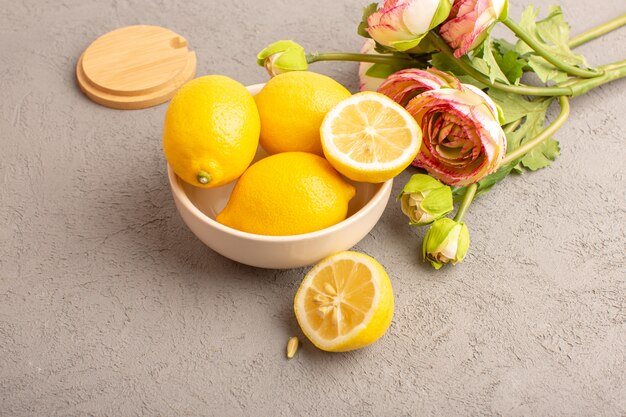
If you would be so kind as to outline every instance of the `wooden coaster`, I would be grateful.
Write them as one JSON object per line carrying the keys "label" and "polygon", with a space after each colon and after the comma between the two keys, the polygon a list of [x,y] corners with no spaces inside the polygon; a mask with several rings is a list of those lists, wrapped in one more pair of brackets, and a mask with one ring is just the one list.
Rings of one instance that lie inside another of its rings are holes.
{"label": "wooden coaster", "polygon": [[186,40],[175,32],[158,26],[138,25],[121,28],[105,34],[98,38],[84,51],[77,63],[76,73],[80,89],[92,100],[104,106],[119,109],[140,109],[160,104],[170,99],[180,86],[195,76],[196,60],[195,52],[188,50]]}

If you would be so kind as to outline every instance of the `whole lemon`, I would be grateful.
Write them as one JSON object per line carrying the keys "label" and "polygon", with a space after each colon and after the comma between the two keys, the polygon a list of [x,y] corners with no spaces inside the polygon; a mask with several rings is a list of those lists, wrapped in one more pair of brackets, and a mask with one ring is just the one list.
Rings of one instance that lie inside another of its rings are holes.
{"label": "whole lemon", "polygon": [[320,127],[325,114],[338,103],[351,95],[349,91],[330,77],[307,71],[293,71],[280,74],[272,78],[255,97],[261,120],[260,143],[267,152],[271,154],[293,151],[311,152],[323,156],[323,152],[320,138]]}
{"label": "whole lemon", "polygon": [[239,177],[251,163],[258,146],[260,127],[260,120],[253,97],[243,85],[228,77],[217,75],[198,77],[182,86],[170,103],[166,113],[163,134],[163,147],[166,159],[176,174],[186,182],[199,187],[210,188],[225,184]]}
{"label": "whole lemon", "polygon": [[355,194],[355,188],[343,179],[325,159],[314,154],[299,152],[286,152],[267,157],[250,166],[238,181],[224,210],[216,216],[217,221],[227,226],[246,232],[265,235],[293,235],[311,232],[331,226],[345,219],[348,211],[348,203]]}

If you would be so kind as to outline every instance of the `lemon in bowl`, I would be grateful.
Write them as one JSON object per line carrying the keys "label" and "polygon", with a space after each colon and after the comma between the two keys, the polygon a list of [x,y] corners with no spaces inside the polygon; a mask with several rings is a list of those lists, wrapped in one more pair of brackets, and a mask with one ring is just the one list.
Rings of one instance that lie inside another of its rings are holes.
{"label": "lemon in bowl", "polygon": [[228,77],[220,75],[210,75],[197,78],[184,84],[175,95],[169,105],[166,113],[163,131],[163,150],[168,163],[181,179],[198,187],[213,188],[229,183],[239,177],[248,167],[254,156],[259,143],[260,121],[258,112],[252,95],[242,84]]}
{"label": "lemon in bowl", "polygon": [[[228,258],[241,263],[257,267],[275,269],[295,268],[313,264],[332,254],[350,249],[368,234],[380,218],[389,200],[393,182],[392,179],[382,183],[366,183],[343,179],[354,188],[354,196],[349,201],[345,219],[333,225],[316,231],[286,236],[275,236],[258,234],[241,231],[217,222],[216,217],[226,207],[237,180],[215,188],[203,188],[192,185],[178,176],[169,164],[167,168],[169,182],[175,204],[183,220],[190,230],[205,244],[216,252]],[[259,145],[252,163],[267,157],[268,153]],[[254,97],[262,88],[263,83],[246,87]]]}
{"label": "lemon in bowl", "polygon": [[341,101],[351,96],[350,92],[338,82],[327,76],[308,71],[294,71],[280,74],[269,80],[254,98],[258,109],[261,122],[260,139],[260,144],[268,153],[273,154],[284,152],[297,151],[313,153],[323,156],[323,152],[320,137],[320,127],[326,114]]}
{"label": "lemon in bowl", "polygon": [[329,163],[326,159],[314,154],[303,152],[284,152],[267,157],[250,166],[239,179],[224,210],[217,215],[216,220],[225,225],[241,231],[263,235],[281,236],[294,235],[317,231],[333,225],[345,219],[348,211],[348,204],[355,194],[355,187],[348,183]]}
{"label": "lemon in bowl", "polygon": [[[245,232],[223,225],[216,220],[216,216],[225,208],[235,183],[215,188],[201,188],[192,186],[179,178],[168,165],[168,177],[171,190],[177,209],[188,228],[205,244],[216,252],[228,258],[241,263],[257,267],[273,269],[285,269],[301,267],[315,263],[331,254],[350,249],[366,236],[378,222],[388,202],[392,188],[392,180],[377,184],[349,182],[355,187],[355,196],[350,200],[346,219],[332,226],[313,232],[287,236],[276,236],[262,235]],[[261,148],[258,154],[267,155]]]}
{"label": "lemon in bowl", "polygon": [[337,170],[350,179],[357,181],[377,183],[391,179],[409,166],[419,152],[422,141],[422,131],[412,115],[400,105],[384,95],[374,92],[360,92],[342,101],[327,113],[321,125],[321,141],[325,157]]}

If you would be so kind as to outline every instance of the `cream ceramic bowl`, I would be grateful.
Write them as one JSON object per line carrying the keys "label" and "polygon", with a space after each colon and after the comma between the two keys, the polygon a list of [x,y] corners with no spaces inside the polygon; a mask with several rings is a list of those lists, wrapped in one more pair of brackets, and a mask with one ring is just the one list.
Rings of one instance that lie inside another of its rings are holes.
{"label": "cream ceramic bowl", "polygon": [[[182,218],[191,231],[204,243],[215,251],[226,257],[241,263],[257,267],[277,269],[295,268],[313,264],[331,254],[349,249],[367,235],[380,218],[387,204],[392,188],[392,180],[379,184],[357,183],[350,181],[356,187],[356,194],[349,204],[348,217],[340,223],[318,231],[304,234],[288,236],[270,236],[247,233],[222,225],[215,220],[216,215],[225,207],[236,181],[220,187],[208,189],[195,187],[184,182],[177,176],[168,164],[168,178],[176,206]],[[253,95],[260,91],[262,84],[247,87]],[[255,161],[267,155],[262,148],[258,149]]]}

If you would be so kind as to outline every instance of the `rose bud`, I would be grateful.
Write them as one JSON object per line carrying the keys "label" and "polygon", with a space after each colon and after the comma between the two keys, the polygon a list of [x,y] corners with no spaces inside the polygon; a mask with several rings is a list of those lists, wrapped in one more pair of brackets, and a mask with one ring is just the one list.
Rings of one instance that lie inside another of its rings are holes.
{"label": "rose bud", "polygon": [[480,45],[486,38],[491,28],[496,21],[506,19],[508,11],[508,0],[455,0],[451,11],[447,20],[441,27],[439,31],[440,35],[451,47],[455,49],[454,54],[457,58],[463,56],[469,51]]}
{"label": "rose bud", "polygon": [[423,140],[420,151],[413,164],[424,169],[432,176],[452,186],[464,186],[477,182],[499,168],[506,153],[506,138],[499,122],[499,113],[495,104],[484,92],[474,86],[462,84],[462,90],[446,88],[424,92],[411,100],[406,107],[416,120],[423,131]]}
{"label": "rose bud", "polygon": [[264,66],[268,73],[272,77],[284,72],[293,71],[307,71],[308,65],[304,48],[298,44],[290,40],[281,40],[271,44],[260,52],[257,56],[257,62],[259,66]]}
{"label": "rose bud", "polygon": [[410,179],[405,186],[399,198],[401,202],[401,208],[403,213],[408,216],[412,225],[426,225],[444,216],[453,210],[453,201],[451,188],[436,180],[428,175],[422,174],[415,174]]}
{"label": "rose bud", "polygon": [[367,20],[368,27],[367,31],[372,38],[380,44],[399,51],[406,51],[416,47],[429,31],[444,21],[449,15],[453,0],[386,0],[378,4],[378,10],[370,15]]}
{"label": "rose bud", "polygon": [[450,263],[455,264],[463,260],[469,247],[470,240],[468,228],[463,222],[458,222],[448,218],[442,218],[433,223],[424,238],[422,249],[423,260],[428,260],[435,269],[439,269],[444,264]]}

